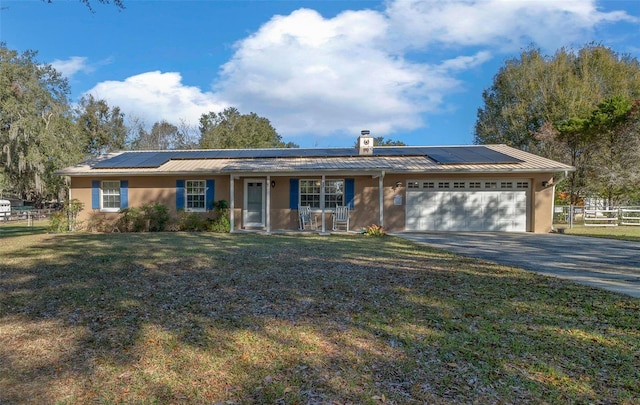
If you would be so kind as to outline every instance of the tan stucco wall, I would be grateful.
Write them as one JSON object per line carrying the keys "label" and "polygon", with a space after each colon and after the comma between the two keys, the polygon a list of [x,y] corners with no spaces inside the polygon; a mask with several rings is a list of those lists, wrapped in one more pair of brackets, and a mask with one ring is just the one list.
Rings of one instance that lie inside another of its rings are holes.
{"label": "tan stucco wall", "polygon": [[139,176],[141,177],[103,178],[86,178],[80,177],[71,179],[71,198],[77,199],[84,203],[84,207],[77,218],[81,221],[87,221],[98,215],[107,218],[117,218],[117,213],[105,213],[92,209],[92,180],[128,180],[128,207],[139,207],[147,203],[159,203],[168,207],[173,218],[177,215],[176,206],[176,183],[177,179],[190,180],[198,180],[215,179],[215,185],[214,201],[229,200],[229,176],[223,176]]}
{"label": "tan stucco wall", "polygon": [[[527,230],[533,232],[550,232],[552,224],[553,187],[542,187],[543,181],[551,183],[552,179],[551,174],[503,174],[495,176],[480,174],[466,173],[453,175],[399,175],[387,174],[383,180],[384,208],[384,227],[389,231],[403,231],[405,226],[406,194],[405,185],[408,180],[423,180],[490,179],[518,179],[529,180],[531,184]],[[146,203],[158,202],[167,206],[172,214],[176,216],[175,204],[176,200],[175,188],[177,179],[190,180],[215,179],[215,200],[230,200],[230,176],[224,176],[147,176],[119,178],[71,178],[71,197],[76,198],[84,203],[84,209],[79,216],[79,220],[86,221],[93,215],[100,215],[115,218],[116,214],[99,212],[91,209],[91,180],[129,180],[129,207],[138,207]],[[272,188],[265,176],[238,177],[234,182],[234,229],[243,229],[244,184],[246,179],[264,179],[271,196],[271,230],[293,230],[298,228],[297,211],[289,209],[290,177],[270,177],[276,183]],[[379,224],[379,179],[369,176],[326,176],[326,179],[334,179],[355,178],[355,209],[351,211],[350,230],[357,231],[372,224]],[[331,230],[331,216],[328,211],[325,215],[325,225],[327,230]],[[309,176],[295,176],[300,179],[309,178],[319,178],[320,174]],[[398,195],[401,199],[401,205],[394,205],[394,199]],[[396,188],[397,181],[403,184]]]}

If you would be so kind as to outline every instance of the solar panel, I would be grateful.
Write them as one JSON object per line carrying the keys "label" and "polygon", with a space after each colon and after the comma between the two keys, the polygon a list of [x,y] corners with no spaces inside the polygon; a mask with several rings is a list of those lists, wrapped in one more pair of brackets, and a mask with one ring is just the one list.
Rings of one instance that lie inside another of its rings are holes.
{"label": "solar panel", "polygon": [[126,152],[112,158],[99,162],[94,165],[95,168],[107,168],[130,167],[136,167],[139,161],[147,159],[148,155],[144,152]]}
{"label": "solar panel", "polygon": [[[156,168],[173,159],[247,159],[270,158],[302,158],[325,157],[350,157],[359,155],[358,148],[284,148],[280,149],[246,149],[175,151],[124,152],[119,155],[95,164],[94,168]],[[428,146],[426,147],[374,147],[373,156],[425,156],[440,164],[497,164],[522,162],[521,160],[483,146],[456,146],[442,147]]]}
{"label": "solar panel", "polygon": [[[426,156],[428,151],[434,148],[432,147],[374,147],[373,155],[376,156]],[[357,149],[356,152],[357,155]]]}
{"label": "solar panel", "polygon": [[436,147],[430,148],[427,152],[428,157],[440,164],[493,164],[516,163],[522,162],[521,160],[505,154],[493,150],[483,146],[462,146],[460,147]]}

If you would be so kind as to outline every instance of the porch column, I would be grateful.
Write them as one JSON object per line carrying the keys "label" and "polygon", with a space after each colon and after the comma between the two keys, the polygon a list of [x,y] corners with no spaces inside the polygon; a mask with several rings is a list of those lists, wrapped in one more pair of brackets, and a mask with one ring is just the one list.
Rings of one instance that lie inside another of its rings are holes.
{"label": "porch column", "polygon": [[385,173],[383,170],[379,178],[379,224],[382,228],[384,225],[384,195],[383,182],[385,174]]}
{"label": "porch column", "polygon": [[234,225],[234,210],[235,206],[234,185],[234,176],[232,173],[230,176],[230,188],[229,186],[230,194],[230,200],[229,207],[230,211],[229,215],[230,225],[230,233],[233,233],[235,228]]}
{"label": "porch column", "polygon": [[271,204],[271,179],[270,175],[267,175],[266,180],[266,208],[265,206],[266,214],[266,219],[265,217],[266,223],[266,232],[269,233],[271,232],[270,216]]}
{"label": "porch column", "polygon": [[321,209],[322,229],[322,234],[326,233],[325,209],[325,175],[322,175],[321,181],[320,200]]}

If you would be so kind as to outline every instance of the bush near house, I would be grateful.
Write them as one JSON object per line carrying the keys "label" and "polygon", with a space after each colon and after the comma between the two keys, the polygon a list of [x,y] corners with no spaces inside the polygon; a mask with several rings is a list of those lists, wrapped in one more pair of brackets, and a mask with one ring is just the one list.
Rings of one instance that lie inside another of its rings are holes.
{"label": "bush near house", "polygon": [[50,215],[48,230],[51,232],[64,232],[77,230],[76,229],[78,225],[77,218],[78,214],[83,208],[85,205],[76,198],[65,204],[62,210],[57,211]]}
{"label": "bush near house", "polygon": [[226,200],[220,200],[215,203],[215,208],[213,217],[205,217],[202,213],[194,212],[181,212],[179,215],[177,228],[181,231],[207,231],[221,233],[226,233],[230,232],[230,225],[228,203]]}
{"label": "bush near house", "polygon": [[386,235],[386,233],[383,227],[379,225],[375,224],[373,224],[364,229],[363,233],[368,236],[382,236]]}
{"label": "bush near house", "polygon": [[[122,232],[151,232],[174,231],[206,231],[222,233],[230,233],[230,225],[228,204],[227,200],[220,200],[215,203],[213,214],[200,212],[191,212],[179,211],[177,218],[171,219],[168,206],[158,203],[151,203],[138,207],[131,207],[121,210],[116,217],[108,216],[101,212],[92,213],[83,228],[89,231],[107,233],[115,231]],[[56,217],[50,227],[61,228],[60,219]]]}

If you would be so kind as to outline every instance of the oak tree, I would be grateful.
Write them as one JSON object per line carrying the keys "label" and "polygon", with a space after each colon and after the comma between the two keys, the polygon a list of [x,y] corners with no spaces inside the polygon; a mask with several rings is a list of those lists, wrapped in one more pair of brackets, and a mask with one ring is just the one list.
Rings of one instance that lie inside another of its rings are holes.
{"label": "oak tree", "polygon": [[267,118],[261,117],[254,113],[242,114],[234,107],[230,107],[219,113],[210,112],[201,116],[200,121],[200,140],[199,144],[200,148],[221,149],[266,148],[298,147],[293,142],[285,143]]}

